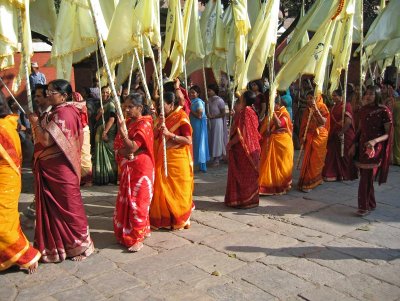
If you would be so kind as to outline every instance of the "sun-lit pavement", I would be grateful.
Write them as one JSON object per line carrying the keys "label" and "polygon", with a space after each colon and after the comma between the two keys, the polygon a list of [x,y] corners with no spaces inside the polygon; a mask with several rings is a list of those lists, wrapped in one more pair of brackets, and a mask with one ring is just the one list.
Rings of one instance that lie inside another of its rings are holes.
{"label": "sun-lit pavement", "polygon": [[[81,264],[68,260],[59,264],[41,264],[37,274],[30,275],[15,269],[0,274],[0,300],[137,300],[384,300],[400,300],[400,167],[391,167],[388,184],[375,187],[379,207],[370,215],[363,218],[355,217],[358,181],[342,183],[325,183],[310,193],[306,194],[293,190],[287,195],[261,198],[260,207],[248,210],[237,210],[225,207],[223,201],[225,190],[227,166],[210,169],[207,174],[196,173],[195,198],[196,209],[192,217],[192,225],[189,230],[169,232],[165,231],[154,232],[145,242],[145,246],[138,254],[129,253],[115,242],[113,231],[112,217],[118,187],[114,186],[83,188],[84,202],[97,252]],[[23,191],[20,202],[20,212],[24,210],[33,197],[32,190],[32,175],[25,169]],[[20,216],[29,239],[33,239],[32,226],[25,217]]]}

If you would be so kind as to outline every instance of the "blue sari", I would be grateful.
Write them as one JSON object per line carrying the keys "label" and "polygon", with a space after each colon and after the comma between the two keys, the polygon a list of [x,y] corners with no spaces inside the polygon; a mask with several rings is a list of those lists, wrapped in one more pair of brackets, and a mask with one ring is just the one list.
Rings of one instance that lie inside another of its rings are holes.
{"label": "blue sari", "polygon": [[199,165],[201,171],[206,172],[207,170],[206,163],[210,158],[209,154],[207,120],[205,110],[205,105],[204,101],[199,98],[192,99],[191,112],[197,112],[200,108],[203,111],[201,120],[190,113],[190,122],[193,129],[193,145],[194,161],[194,165]]}

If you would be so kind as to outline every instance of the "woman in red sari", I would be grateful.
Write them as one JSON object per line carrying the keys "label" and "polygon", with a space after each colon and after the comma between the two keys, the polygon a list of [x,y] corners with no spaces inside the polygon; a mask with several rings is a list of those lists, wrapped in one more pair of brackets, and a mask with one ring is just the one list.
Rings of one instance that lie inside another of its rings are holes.
{"label": "woman in red sari", "polygon": [[21,142],[17,131],[18,121],[18,115],[10,115],[9,109],[0,91],[0,271],[6,270],[12,266],[16,265],[23,269],[27,269],[31,274],[36,271],[40,257],[39,251],[32,247],[22,231],[20,224],[20,218],[18,210],[18,202],[21,190],[21,167],[22,159]]}
{"label": "woman in red sari", "polygon": [[126,96],[124,103],[124,112],[125,110],[127,133],[123,130],[121,121],[119,121],[118,133],[114,143],[114,148],[116,152],[116,159],[121,171],[121,176],[114,217],[114,233],[119,243],[127,247],[129,251],[136,252],[142,248],[144,239],[150,235],[149,209],[153,193],[154,175],[153,134],[153,122],[152,118],[149,114],[149,108],[143,104],[143,95],[136,93]]}
{"label": "woman in red sari", "polygon": [[80,162],[83,137],[83,129],[79,110],[71,103],[66,102],[71,99],[72,89],[68,81],[58,79],[49,83],[47,93],[52,110],[40,124],[38,118],[34,113],[29,116],[35,136],[34,170],[35,182],[36,217],[35,246],[41,253],[43,262],[59,262],[69,258],[76,261],[82,260],[93,252],[94,246],[89,233],[89,229],[80,191],[80,175],[81,169]]}
{"label": "woman in red sari", "polygon": [[228,172],[227,185],[225,197],[225,202],[226,206],[240,208],[250,208],[258,206],[259,202],[258,186],[259,174],[259,163],[261,150],[259,141],[261,137],[258,131],[259,122],[258,117],[252,106],[256,100],[256,94],[252,91],[247,91],[243,94],[242,103],[242,109],[236,113],[230,134],[230,139],[227,146],[228,156]]}
{"label": "woman in red sari", "polygon": [[358,194],[358,208],[357,215],[362,216],[369,214],[371,210],[375,210],[376,206],[373,183],[375,178],[379,180],[379,185],[386,182],[389,170],[393,125],[392,115],[388,107],[381,104],[382,98],[381,89],[377,86],[368,86],[363,97],[363,106],[360,110],[360,122],[358,131],[353,144],[349,151],[350,156],[355,154],[359,157],[356,163],[360,170],[360,178]]}
{"label": "woman in red sari", "polygon": [[[348,155],[347,151],[352,144],[355,136],[355,132],[353,122],[353,117],[351,103],[347,102],[345,105],[345,110],[344,121],[343,118],[343,101],[341,89],[338,89],[332,92],[332,97],[334,104],[330,113],[330,129],[327,147],[327,154],[325,160],[325,165],[322,174],[325,181],[340,181],[353,180],[357,178],[358,174],[357,170],[353,162],[353,158]],[[343,157],[341,151],[341,150],[342,140],[344,144]]]}

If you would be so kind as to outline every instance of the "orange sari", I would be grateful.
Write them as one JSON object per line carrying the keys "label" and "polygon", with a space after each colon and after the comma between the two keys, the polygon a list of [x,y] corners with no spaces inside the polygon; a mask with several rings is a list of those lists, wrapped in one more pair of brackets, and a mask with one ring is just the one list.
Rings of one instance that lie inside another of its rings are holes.
{"label": "orange sari", "polygon": [[[153,228],[181,229],[190,225],[190,217],[194,208],[194,204],[192,198],[194,184],[193,163],[191,149],[191,145],[189,145],[167,148],[167,159],[168,177],[165,177],[163,159],[163,148],[162,137],[160,134],[155,140],[154,148],[155,160],[155,171],[154,194],[150,209],[150,223]],[[182,125],[189,125],[191,130],[190,122],[186,113],[180,107],[167,116],[165,122],[166,126],[170,132],[174,132],[179,129]],[[157,128],[158,122],[157,120],[154,127]]]}
{"label": "orange sari", "polygon": [[290,116],[286,108],[283,105],[276,113],[282,124],[282,128],[277,128],[272,119],[269,123],[266,117],[261,127],[260,132],[262,137],[261,146],[260,172],[259,181],[259,194],[265,195],[282,194],[286,193],[291,188],[292,180],[294,149],[292,137],[293,127]]}
{"label": "orange sari", "polygon": [[[321,114],[326,120],[325,125],[319,126],[316,118],[316,114],[312,108],[308,108],[303,114],[300,133],[300,137],[302,138],[306,135],[306,139],[304,143],[304,157],[302,163],[298,185],[299,190],[307,191],[316,187],[322,183],[322,172],[327,151],[327,145],[330,126],[330,121],[328,107],[323,103],[321,95],[317,97],[317,107]],[[310,114],[312,114],[307,132],[305,133],[308,120]]]}
{"label": "orange sari", "polygon": [[22,157],[20,140],[17,130],[17,124],[18,116],[10,115],[0,119],[0,222],[0,271],[7,269],[13,265],[17,265],[25,269],[39,261],[41,255],[38,250],[32,247],[22,231],[20,225],[18,206],[18,201],[21,190],[21,161]]}

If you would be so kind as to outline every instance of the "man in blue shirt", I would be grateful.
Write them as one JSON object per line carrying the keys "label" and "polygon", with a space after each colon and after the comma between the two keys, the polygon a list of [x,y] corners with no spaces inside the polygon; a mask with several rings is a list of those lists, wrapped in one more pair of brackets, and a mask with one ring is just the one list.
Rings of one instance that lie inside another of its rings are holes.
{"label": "man in blue shirt", "polygon": [[45,85],[46,83],[46,78],[44,74],[40,72],[39,71],[39,66],[37,62],[32,62],[31,65],[31,70],[32,72],[29,77],[30,85],[31,90],[35,90],[36,85],[38,84]]}

